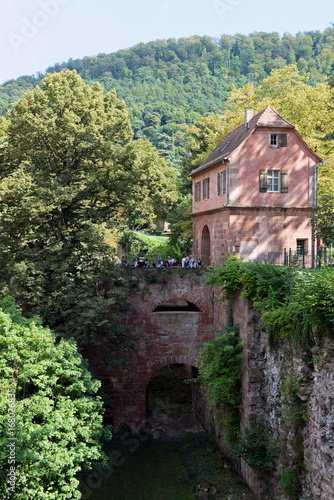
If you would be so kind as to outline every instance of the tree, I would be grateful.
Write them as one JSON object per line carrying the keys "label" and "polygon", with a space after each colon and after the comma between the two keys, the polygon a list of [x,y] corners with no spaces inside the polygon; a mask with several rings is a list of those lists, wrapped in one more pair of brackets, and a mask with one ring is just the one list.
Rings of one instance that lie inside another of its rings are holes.
{"label": "tree", "polygon": [[90,467],[92,460],[103,460],[107,458],[101,450],[100,439],[102,435],[102,418],[103,406],[100,398],[96,396],[100,383],[93,380],[82,357],[78,353],[74,342],[62,340],[56,345],[54,334],[48,328],[43,328],[37,318],[29,320],[23,317],[9,298],[0,303],[0,405],[1,441],[0,454],[2,466],[0,473],[0,498],[45,500],[74,499],[82,498],[78,490],[78,481],[75,475],[84,467]]}
{"label": "tree", "polygon": [[315,232],[317,238],[323,239],[325,245],[329,246],[334,244],[334,200],[332,196],[328,194],[323,194],[319,200],[317,206],[313,210],[311,215],[311,219]]}
{"label": "tree", "polygon": [[180,192],[178,200],[172,210],[168,220],[170,224],[170,232],[171,230],[170,241],[171,245],[179,245],[180,249],[183,253],[188,253],[191,251],[193,234],[193,227],[191,215],[192,209],[192,196],[189,192],[187,195],[183,195]]}
{"label": "tree", "polygon": [[[126,210],[122,202],[128,194],[128,187],[126,183],[131,174],[133,154],[132,134],[125,104],[117,98],[115,90],[103,95],[102,87],[98,83],[94,83],[91,89],[74,71],[67,71],[47,76],[35,90],[27,93],[15,106],[14,110],[9,113],[7,167],[3,173],[12,173],[20,169],[38,180],[39,184],[52,182],[52,190],[58,190],[57,196],[61,198],[61,207],[58,207],[57,224],[66,227],[78,219],[78,212],[87,219],[99,219],[114,216],[125,219],[130,215]],[[160,190],[161,202],[173,196],[173,185],[168,185],[167,192]]]}
{"label": "tree", "polygon": [[37,314],[59,335],[76,338],[79,344],[98,341],[101,335],[108,338],[111,349],[117,350],[135,348],[138,337],[122,326],[117,315],[124,312],[126,293],[125,283],[111,257],[117,245],[115,231],[119,223],[153,225],[155,221],[165,216],[175,199],[174,173],[158,155],[152,145],[143,141],[132,141],[132,134],[124,102],[118,99],[114,90],[104,95],[100,85],[95,83],[91,89],[75,72],[68,71],[47,76],[35,90],[26,94],[9,115],[9,122],[1,160],[2,168],[0,186],[0,279],[3,293],[11,293],[29,316]]}
{"label": "tree", "polygon": [[191,192],[192,181],[189,175],[191,171],[198,167],[204,160],[211,148],[213,148],[217,139],[220,135],[223,128],[222,119],[222,115],[216,115],[214,116],[202,117],[187,128],[186,132],[189,140],[186,146],[186,153],[181,170],[182,182],[182,190],[186,193]]}

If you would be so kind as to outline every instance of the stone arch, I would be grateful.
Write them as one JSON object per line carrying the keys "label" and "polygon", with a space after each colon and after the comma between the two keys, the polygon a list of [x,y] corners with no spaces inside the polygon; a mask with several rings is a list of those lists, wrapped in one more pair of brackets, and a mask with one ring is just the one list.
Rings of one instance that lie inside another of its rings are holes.
{"label": "stone arch", "polygon": [[196,356],[176,355],[168,355],[156,361],[150,368],[149,372],[146,377],[145,384],[145,388],[146,388],[153,375],[160,370],[168,365],[181,364],[187,365],[187,366],[196,368]]}
{"label": "stone arch", "polygon": [[210,233],[209,229],[207,225],[205,225],[202,232],[201,247],[201,258],[204,265],[210,265],[210,255],[211,251],[210,242]]}
{"label": "stone arch", "polygon": [[[198,370],[195,366],[183,363],[175,363],[165,365],[151,375],[150,379],[146,385],[146,406],[145,419],[153,434],[158,430],[160,434],[167,435],[175,431],[174,426],[178,428],[177,432],[182,432],[189,427],[195,427],[202,426],[203,419],[198,417],[198,413],[201,413],[201,409],[202,395],[197,384],[186,384],[184,379],[196,379],[198,376]],[[161,425],[162,421],[164,425],[162,429]]]}

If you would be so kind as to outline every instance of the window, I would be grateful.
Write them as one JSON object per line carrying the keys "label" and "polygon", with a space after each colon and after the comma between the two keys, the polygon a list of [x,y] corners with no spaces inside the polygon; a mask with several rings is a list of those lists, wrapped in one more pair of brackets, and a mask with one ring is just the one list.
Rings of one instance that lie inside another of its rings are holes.
{"label": "window", "polygon": [[267,181],[267,188],[268,192],[279,192],[279,174],[280,172],[276,170],[268,170]]}
{"label": "window", "polygon": [[284,193],[288,192],[288,170],[268,170],[261,169],[259,172],[259,191],[263,193],[266,192],[278,193],[279,192]]}
{"label": "window", "polygon": [[217,176],[217,189],[218,195],[222,195],[226,193],[226,170],[223,171],[218,173]]}
{"label": "window", "polygon": [[195,202],[197,202],[201,200],[201,181],[199,181],[195,183]]}
{"label": "window", "polygon": [[203,200],[209,199],[209,190],[210,178],[208,177],[202,181],[203,183]]}
{"label": "window", "polygon": [[270,146],[278,148],[279,147],[287,147],[287,134],[270,134]]}
{"label": "window", "polygon": [[301,240],[303,239],[298,240],[297,238],[297,254],[301,255],[305,255],[307,252],[307,240]]}
{"label": "window", "polygon": [[271,134],[270,139],[270,144],[271,146],[276,147],[278,146],[278,138],[277,134]]}

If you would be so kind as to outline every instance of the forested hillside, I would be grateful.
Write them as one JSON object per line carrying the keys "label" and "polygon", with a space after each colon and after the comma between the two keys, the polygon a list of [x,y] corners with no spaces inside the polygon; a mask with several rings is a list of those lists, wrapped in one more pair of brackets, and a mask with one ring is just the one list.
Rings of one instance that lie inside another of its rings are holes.
{"label": "forested hillside", "polygon": [[[99,80],[106,92],[115,87],[119,98],[124,99],[129,110],[129,115],[136,138],[146,137],[155,145],[171,166],[178,168],[185,151],[186,139],[186,126],[204,116],[219,114],[224,112],[224,104],[230,91],[250,83],[257,85],[274,69],[278,69],[292,63],[296,63],[300,74],[310,73],[308,84],[314,86],[328,78],[333,78],[334,66],[334,27],[321,31],[299,33],[294,36],[286,34],[281,38],[277,32],[270,33],[258,32],[247,36],[240,34],[213,39],[209,36],[154,41],[146,44],[141,43],[131,48],[108,54],[100,54],[94,57],[73,60],[48,68],[47,72],[58,72],[65,68],[77,71],[87,84]],[[4,115],[14,102],[23,96],[25,92],[39,84],[45,75],[41,74],[37,77],[25,76],[4,83],[0,88],[0,114]]]}

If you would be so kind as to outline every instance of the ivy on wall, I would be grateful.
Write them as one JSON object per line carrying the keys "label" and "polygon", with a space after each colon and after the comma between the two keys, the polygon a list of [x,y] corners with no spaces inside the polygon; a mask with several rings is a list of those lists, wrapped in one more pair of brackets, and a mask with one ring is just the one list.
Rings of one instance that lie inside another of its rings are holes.
{"label": "ivy on wall", "polygon": [[[334,338],[334,273],[331,268],[313,269],[302,269],[295,267],[279,267],[267,263],[243,262],[236,257],[232,257],[220,267],[210,271],[207,284],[216,286],[221,294],[221,301],[231,306],[237,292],[242,298],[251,300],[255,310],[261,312],[261,328],[268,334],[270,349],[275,350],[284,345],[297,350],[311,371],[316,360],[313,355],[315,347],[322,347],[325,338]],[[281,486],[285,494],[291,499],[300,498],[307,473],[304,461],[303,428],[308,420],[307,407],[307,398],[300,398],[300,386],[307,384],[307,379],[294,371],[292,362],[290,376],[282,373],[281,392],[283,403],[282,427],[284,436],[292,436],[290,443],[294,451],[281,473]],[[234,446],[232,456],[245,459],[251,467],[269,470],[273,467],[276,453],[270,434],[263,421],[253,422]],[[204,380],[208,387],[212,387],[216,392],[211,391],[211,400],[214,404],[219,401],[221,386],[214,381],[224,379],[228,373],[220,373],[221,367],[215,359],[221,359],[221,347],[217,341],[211,351],[207,349],[204,356],[205,374]],[[233,380],[235,391],[239,390],[240,377]],[[235,419],[234,436],[237,436]]]}
{"label": "ivy on wall", "polygon": [[211,271],[208,284],[217,286],[222,294],[222,300],[232,300],[236,292],[241,292],[241,296],[252,301],[255,309],[262,312],[262,325],[268,334],[271,347],[274,348],[281,340],[290,339],[296,347],[301,348],[306,351],[317,345],[321,345],[325,336],[334,337],[334,273],[331,268],[313,269],[304,269],[276,266],[264,263],[252,262],[244,262],[233,256],[219,268]]}
{"label": "ivy on wall", "polygon": [[197,379],[205,388],[210,405],[215,408],[219,423],[226,432],[226,441],[230,443],[234,443],[238,440],[240,433],[240,421],[239,412],[242,396],[240,391],[242,371],[246,368],[242,365],[242,361],[245,357],[243,350],[245,343],[240,341],[238,337],[239,333],[238,327],[229,325],[222,330],[217,332],[215,338],[200,345],[201,350],[198,357],[199,375]]}

